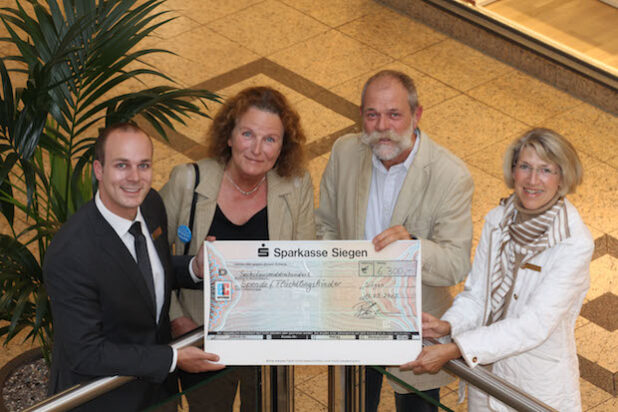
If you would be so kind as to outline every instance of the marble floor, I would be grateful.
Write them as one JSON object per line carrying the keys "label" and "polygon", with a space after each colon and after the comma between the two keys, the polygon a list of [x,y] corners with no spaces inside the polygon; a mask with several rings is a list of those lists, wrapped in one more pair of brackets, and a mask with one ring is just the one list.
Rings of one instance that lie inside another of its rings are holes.
{"label": "marble floor", "polygon": [[[578,150],[585,168],[585,182],[571,198],[596,239],[596,250],[591,266],[592,284],[576,326],[577,347],[580,357],[583,406],[586,411],[618,411],[616,388],[618,376],[618,162],[618,118],[577,99],[432,29],[369,0],[238,0],[231,2],[216,0],[167,0],[164,5],[177,19],[156,31],[157,38],[146,39],[145,43],[173,51],[178,55],[162,55],[148,60],[185,87],[203,87],[226,97],[249,85],[271,85],[286,94],[300,114],[309,139],[310,170],[316,190],[333,142],[339,136],[358,129],[360,91],[364,82],[372,73],[386,68],[404,71],[416,81],[424,111],[420,126],[429,135],[465,161],[475,181],[473,212],[475,246],[480,234],[484,216],[508,191],[501,179],[501,157],[510,141],[531,126],[544,126],[554,129],[568,137]],[[155,141],[155,188],[161,188],[174,165],[199,159],[204,155],[204,137],[211,121],[207,119],[193,119],[170,134],[170,142]],[[296,367],[296,411],[327,410],[326,367]],[[455,410],[465,410],[463,405],[456,405],[456,384],[443,389],[443,403]],[[391,389],[385,385],[381,411],[395,410]],[[25,347],[16,343],[1,351],[0,364]],[[134,83],[126,87],[137,88],[140,84]]]}

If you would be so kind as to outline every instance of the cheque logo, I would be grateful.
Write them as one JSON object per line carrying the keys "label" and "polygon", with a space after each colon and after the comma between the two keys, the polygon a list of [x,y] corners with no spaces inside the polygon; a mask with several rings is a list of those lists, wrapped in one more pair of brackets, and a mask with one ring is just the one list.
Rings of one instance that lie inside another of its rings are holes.
{"label": "cheque logo", "polygon": [[362,277],[373,277],[374,275],[374,262],[361,261],[360,263],[359,261],[359,275]]}
{"label": "cheque logo", "polygon": [[268,257],[269,255],[269,248],[265,247],[265,244],[262,244],[260,248],[258,248],[258,257]]}
{"label": "cheque logo", "polygon": [[231,300],[231,282],[227,281],[216,281],[215,284],[215,301],[224,301]]}

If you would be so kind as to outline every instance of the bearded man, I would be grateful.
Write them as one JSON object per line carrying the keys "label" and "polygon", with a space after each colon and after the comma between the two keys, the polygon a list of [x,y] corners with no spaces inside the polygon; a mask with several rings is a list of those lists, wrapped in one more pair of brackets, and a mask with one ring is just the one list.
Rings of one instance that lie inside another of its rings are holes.
{"label": "bearded man", "polygon": [[[364,86],[361,99],[362,133],[343,136],[336,141],[321,181],[319,207],[316,213],[317,234],[319,238],[348,240],[361,239],[372,240],[377,251],[400,239],[419,239],[421,243],[422,269],[422,310],[440,318],[453,300],[447,288],[461,282],[470,269],[470,252],[472,235],[471,204],[473,184],[470,174],[463,162],[447,150],[434,142],[417,127],[422,113],[413,79],[398,71],[385,70],[373,75]],[[439,388],[451,381],[452,377],[444,372],[433,375],[416,376],[410,372],[400,372],[396,369],[390,371],[433,398],[439,401]],[[431,411],[437,408],[395,384],[397,411]],[[366,411],[377,411],[382,378],[378,372],[368,367],[366,379]]]}

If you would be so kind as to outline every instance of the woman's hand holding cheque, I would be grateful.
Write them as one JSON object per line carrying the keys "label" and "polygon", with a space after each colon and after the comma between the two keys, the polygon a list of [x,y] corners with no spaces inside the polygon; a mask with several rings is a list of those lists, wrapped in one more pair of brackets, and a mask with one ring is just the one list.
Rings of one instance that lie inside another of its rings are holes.
{"label": "woman's hand holding cheque", "polygon": [[[416,360],[400,366],[401,371],[412,371],[416,374],[427,373],[433,374],[438,372],[447,361],[461,357],[459,349],[455,343],[448,343],[424,347]],[[422,316],[422,329],[424,337],[438,338],[449,334],[451,329],[450,323],[439,319],[423,311]]]}

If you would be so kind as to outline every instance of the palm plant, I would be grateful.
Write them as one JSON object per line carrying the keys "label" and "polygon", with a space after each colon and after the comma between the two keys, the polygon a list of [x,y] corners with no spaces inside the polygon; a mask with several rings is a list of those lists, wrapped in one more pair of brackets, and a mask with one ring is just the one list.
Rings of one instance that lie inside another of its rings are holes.
{"label": "palm plant", "polygon": [[[24,329],[28,331],[26,339],[37,340],[48,358],[52,334],[52,321],[41,269],[46,250],[55,232],[79,207],[92,198],[94,184],[90,167],[97,126],[129,121],[139,115],[165,138],[165,126],[171,127],[191,115],[207,116],[206,101],[219,101],[217,96],[205,90],[182,89],[171,86],[144,87],[142,91],[121,93],[119,88],[127,82],[154,76],[172,82],[169,78],[155,68],[142,63],[144,56],[167,51],[158,49],[139,50],[137,46],[156,29],[172,20],[159,7],[165,0],[48,0],[42,3],[37,0],[29,0],[32,11],[27,12],[20,2],[16,0],[15,7],[0,8],[0,18],[9,35],[0,41],[12,43],[19,51],[18,55],[0,58],[0,75],[2,82],[0,101],[0,210],[8,224],[8,234],[0,234],[0,320],[6,321],[0,332],[7,343]],[[9,62],[17,67],[12,71],[24,73],[28,78],[25,87],[14,87],[6,67]]]}

